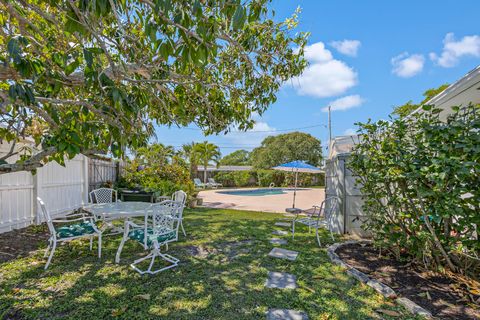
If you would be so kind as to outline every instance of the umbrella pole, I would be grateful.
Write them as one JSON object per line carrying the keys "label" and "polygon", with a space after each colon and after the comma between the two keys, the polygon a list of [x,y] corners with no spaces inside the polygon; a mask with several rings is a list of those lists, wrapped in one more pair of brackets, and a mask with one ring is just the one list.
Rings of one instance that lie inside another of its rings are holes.
{"label": "umbrella pole", "polygon": [[297,185],[298,173],[298,169],[295,173],[295,177],[294,190],[293,203],[292,208],[295,208],[295,203],[296,193]]}

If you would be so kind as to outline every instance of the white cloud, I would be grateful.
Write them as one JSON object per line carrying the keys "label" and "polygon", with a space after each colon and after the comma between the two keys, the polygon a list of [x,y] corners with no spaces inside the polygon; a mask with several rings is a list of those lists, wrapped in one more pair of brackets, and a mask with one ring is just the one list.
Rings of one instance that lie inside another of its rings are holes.
{"label": "white cloud", "polygon": [[352,68],[342,61],[334,59],[331,53],[321,41],[305,48],[305,58],[311,63],[304,71],[302,75],[292,80],[292,85],[300,95],[307,95],[320,98],[336,96],[341,94],[354,86],[358,83],[357,74]]}
{"label": "white cloud", "polygon": [[318,42],[311,45],[305,47],[304,52],[304,56],[308,61],[312,63],[319,62],[325,62],[329,61],[333,59],[333,57],[331,53],[327,48],[326,50],[324,43],[320,42]]}
{"label": "white cloud", "polygon": [[359,49],[361,45],[361,42],[357,40],[345,40],[341,41],[334,41],[329,44],[336,49],[339,52],[345,55],[349,56],[356,57]]}
{"label": "white cloud", "polygon": [[344,132],[344,135],[356,135],[357,133],[355,129],[351,128],[348,129],[347,128]]}
{"label": "white cloud", "polygon": [[[350,95],[335,100],[330,103],[331,109],[331,111],[342,111],[350,109],[356,107],[360,106],[365,100],[359,95]],[[323,113],[324,112],[328,112],[328,107],[322,108]]]}
{"label": "white cloud", "polygon": [[318,42],[305,47],[305,58],[311,63],[304,71],[302,75],[292,80],[291,84],[300,95],[306,95],[318,98],[333,97],[341,94],[358,84],[357,73],[344,62],[333,58],[332,53],[326,48],[324,42]]}
{"label": "white cloud", "polygon": [[480,57],[480,35],[465,36],[460,40],[456,41],[453,33],[447,33],[443,41],[444,45],[443,49],[440,55],[438,55],[435,53],[430,53],[430,59],[439,65],[446,68],[451,67],[457,65],[460,58],[466,56],[476,57]]}
{"label": "white cloud", "polygon": [[391,62],[393,67],[392,72],[396,75],[400,77],[406,78],[414,76],[422,71],[424,66],[425,60],[424,56],[420,54],[413,54],[411,55],[405,52],[391,59]]}

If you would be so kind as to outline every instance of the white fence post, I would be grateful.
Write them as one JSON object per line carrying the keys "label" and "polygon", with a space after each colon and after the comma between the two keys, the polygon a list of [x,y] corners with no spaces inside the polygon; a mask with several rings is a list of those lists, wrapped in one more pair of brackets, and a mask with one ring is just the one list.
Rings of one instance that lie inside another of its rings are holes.
{"label": "white fence post", "polygon": [[83,156],[83,183],[83,203],[86,204],[88,203],[89,199],[88,200],[89,186],[89,158],[85,156]]}
{"label": "white fence post", "polygon": [[38,172],[34,175],[32,175],[33,186],[32,191],[32,198],[31,196],[32,204],[31,202],[32,217],[34,217],[34,223],[39,225],[42,221],[41,222],[41,217],[38,213],[38,206],[37,202],[38,190]]}

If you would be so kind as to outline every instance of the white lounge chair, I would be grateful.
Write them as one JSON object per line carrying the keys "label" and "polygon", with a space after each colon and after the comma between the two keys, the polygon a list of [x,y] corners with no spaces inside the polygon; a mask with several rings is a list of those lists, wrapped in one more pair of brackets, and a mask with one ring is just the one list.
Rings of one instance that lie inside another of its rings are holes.
{"label": "white lounge chair", "polygon": [[[64,242],[76,239],[85,238],[90,238],[90,249],[92,251],[93,239],[96,235],[98,238],[98,257],[101,258],[101,247],[102,233],[96,226],[93,217],[88,217],[83,214],[73,214],[61,219],[52,220],[51,216],[44,203],[41,198],[37,197],[37,201],[39,204],[50,233],[49,243],[45,252],[44,257],[47,257],[50,250],[50,253],[47,262],[44,268],[47,269],[51,261],[58,242]],[[54,225],[54,223],[68,223],[77,222],[81,222],[62,226],[57,228]]]}
{"label": "white lounge chair", "polygon": [[220,183],[218,183],[213,179],[215,178],[210,178],[209,177],[208,182],[213,188],[223,187],[224,186]]}
{"label": "white lounge chair", "polygon": [[[160,203],[152,204],[146,211],[143,225],[138,225],[131,221],[125,221],[124,234],[116,255],[115,263],[119,263],[121,252],[126,241],[129,239],[137,241],[143,246],[145,250],[150,250],[150,253],[145,257],[135,260],[131,265],[132,268],[141,274],[149,273],[150,274],[155,274],[178,265],[179,259],[165,253],[161,253],[161,246],[165,245],[168,250],[168,243],[173,242],[178,240],[178,232],[182,217],[181,205],[177,202],[171,200],[167,200]],[[168,266],[155,270],[151,270],[154,264],[157,257],[158,257],[170,263]],[[151,259],[148,269],[144,270],[139,269],[137,265],[143,261]]]}
{"label": "white lounge chair", "polygon": [[194,179],[193,179],[195,187],[198,188],[205,188],[209,185],[202,182],[201,181],[200,179],[196,178]]}
{"label": "white lounge chair", "polygon": [[[320,206],[313,206],[313,213],[307,213],[303,211],[307,216],[300,216],[300,213],[297,213],[292,223],[292,240],[294,239],[295,231],[295,224],[298,223],[308,226],[310,232],[312,228],[316,230],[316,236],[319,246],[321,246],[321,243],[318,231],[319,228],[323,228],[328,229],[328,225],[326,219],[330,214],[330,213],[334,212],[338,203],[338,197],[334,196],[327,198],[322,202]],[[332,231],[329,229],[332,240],[335,241],[335,239]]]}

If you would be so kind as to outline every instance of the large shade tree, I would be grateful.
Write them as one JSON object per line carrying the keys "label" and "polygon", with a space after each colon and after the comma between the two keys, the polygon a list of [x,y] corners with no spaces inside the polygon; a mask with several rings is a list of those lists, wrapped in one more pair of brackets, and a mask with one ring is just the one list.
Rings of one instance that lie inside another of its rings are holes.
{"label": "large shade tree", "polygon": [[245,166],[250,164],[250,152],[249,152],[245,150],[237,150],[225,156],[220,160],[220,165],[224,165]]}
{"label": "large shade tree", "polygon": [[296,132],[267,137],[263,140],[260,147],[256,148],[251,152],[250,159],[251,162],[254,167],[260,169],[266,169],[288,162],[296,160],[303,160],[313,165],[320,165],[322,158],[322,150],[320,140],[307,133]]}
{"label": "large shade tree", "polygon": [[196,143],[194,146],[194,151],[197,155],[198,158],[202,164],[204,168],[204,182],[207,183],[207,168],[211,160],[217,164],[218,164],[220,160],[221,156],[219,149],[215,144],[205,141],[202,143]]}
{"label": "large shade tree", "polygon": [[[292,32],[297,23],[296,14],[282,22],[275,22],[268,8],[269,0],[142,0],[99,0],[93,1],[71,0],[50,1],[38,0],[0,0],[0,139],[11,143],[11,150],[0,158],[0,173],[34,170],[50,160],[62,162],[66,155],[72,157],[80,153],[110,152],[119,157],[126,150],[144,146],[154,133],[153,124],[183,126],[194,123],[208,134],[225,132],[232,128],[248,129],[253,126],[252,113],[262,113],[276,98],[276,94],[282,83],[300,74],[306,65],[303,54],[307,34]],[[34,140],[34,148],[17,148],[28,137]],[[13,164],[14,156],[20,159]]]}

